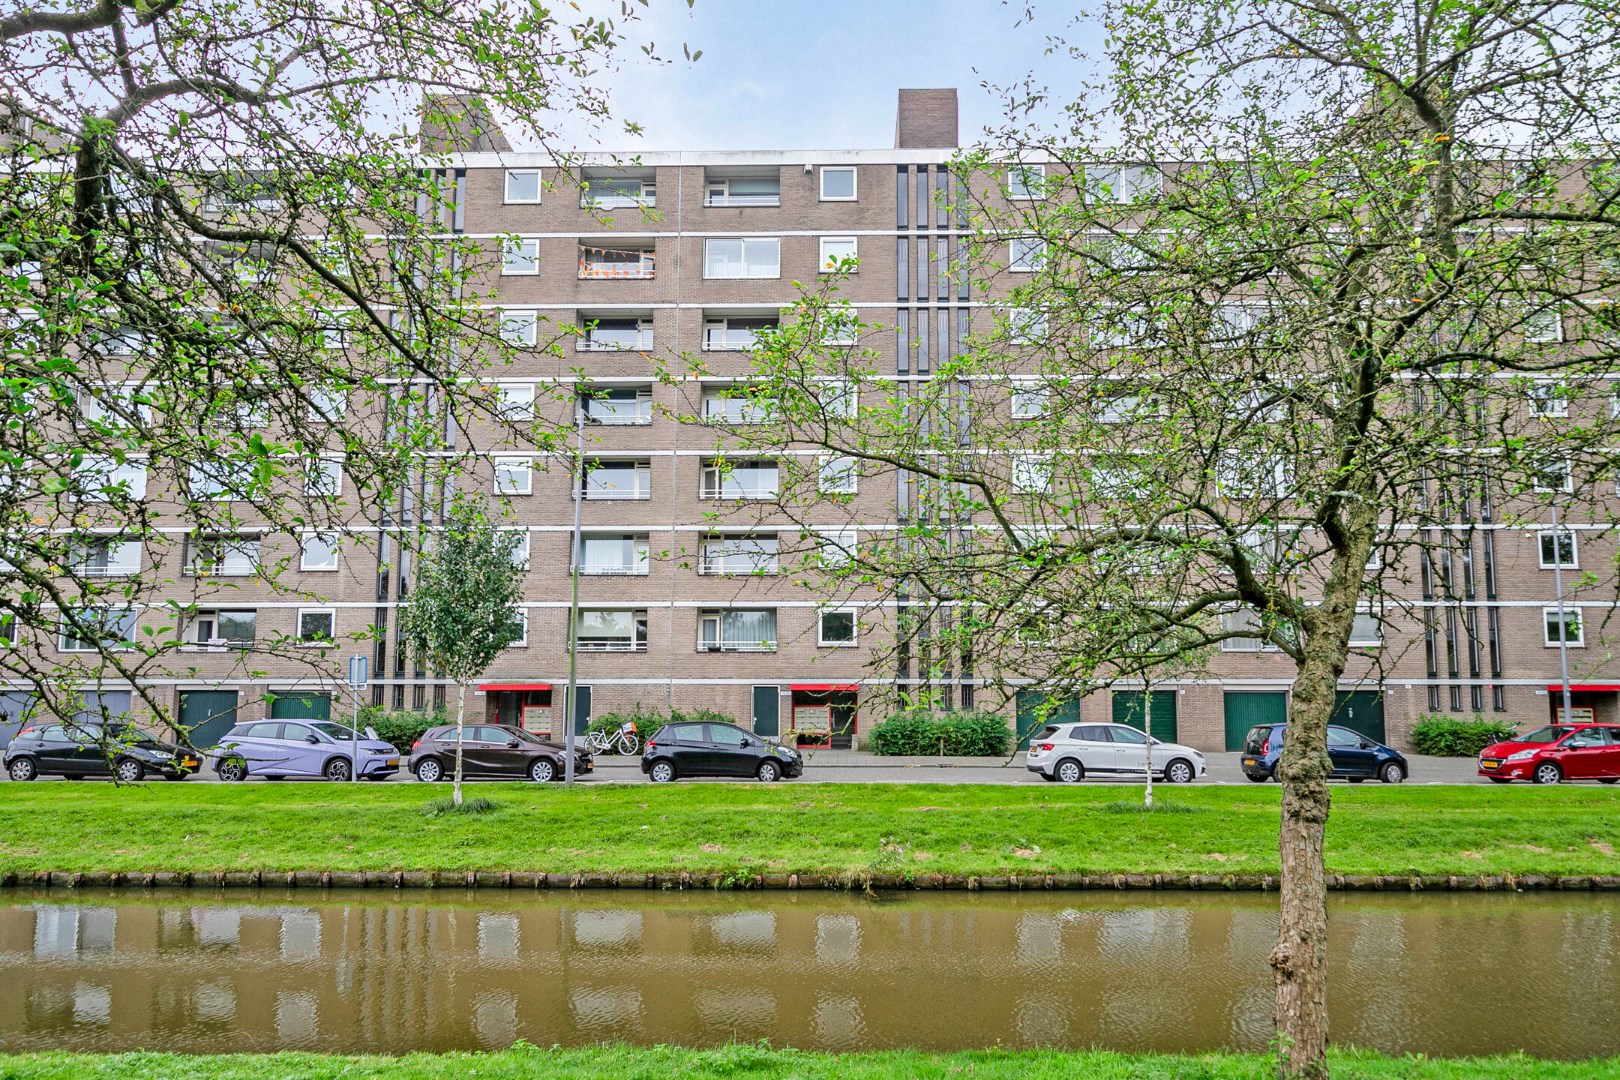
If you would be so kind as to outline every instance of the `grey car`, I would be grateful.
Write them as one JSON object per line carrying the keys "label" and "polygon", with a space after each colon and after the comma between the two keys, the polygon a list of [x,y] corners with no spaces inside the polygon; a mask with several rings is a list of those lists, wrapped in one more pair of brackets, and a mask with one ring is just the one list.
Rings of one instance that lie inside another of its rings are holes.
{"label": "grey car", "polygon": [[254,774],[274,780],[289,777],[322,777],[336,781],[349,781],[357,768],[360,779],[383,780],[399,771],[400,753],[393,745],[365,734],[357,736],[352,728],[331,721],[312,719],[273,719],[237,724],[208,755],[220,780],[241,781]]}

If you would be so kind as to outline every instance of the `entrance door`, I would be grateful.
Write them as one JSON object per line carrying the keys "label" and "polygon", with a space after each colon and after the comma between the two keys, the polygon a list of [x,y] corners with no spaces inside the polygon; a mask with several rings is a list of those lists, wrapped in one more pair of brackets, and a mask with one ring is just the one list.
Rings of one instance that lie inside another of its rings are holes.
{"label": "entrance door", "polygon": [[1287,718],[1286,693],[1280,692],[1227,691],[1224,696],[1225,728],[1225,748],[1229,751],[1242,751],[1246,732],[1255,725],[1285,723]]}
{"label": "entrance door", "polygon": [[275,694],[270,704],[270,717],[278,719],[303,719],[329,721],[331,717],[331,699],[329,695],[313,693],[297,694]]}
{"label": "entrance door", "polygon": [[1048,711],[1044,720],[1040,719],[1038,714],[1041,707],[1048,699],[1048,695],[1036,691],[1022,690],[1015,694],[1016,725],[1019,749],[1027,749],[1030,737],[1046,724],[1074,724],[1080,722],[1080,705],[1078,699],[1068,699],[1060,701]]}
{"label": "entrance door", "polygon": [[[1177,702],[1178,694],[1174,691],[1153,691],[1151,705],[1151,735],[1162,742],[1175,742],[1177,733]],[[1143,691],[1115,691],[1112,696],[1112,714],[1114,723],[1129,725],[1139,730],[1143,729],[1144,697]]]}
{"label": "entrance door", "polygon": [[775,685],[755,685],[753,689],[753,731],[760,736],[775,737],[779,734],[779,706],[780,696],[779,687]]}
{"label": "entrance door", "polygon": [[1375,691],[1339,691],[1336,695],[1332,723],[1348,728],[1374,741],[1385,743],[1385,730],[1384,709],[1382,694]]}
{"label": "entrance door", "polygon": [[583,735],[587,732],[592,711],[592,690],[590,686],[576,684],[575,691],[575,699],[573,703],[574,721],[574,731],[576,735]]}
{"label": "entrance door", "polygon": [[212,747],[236,723],[237,705],[237,692],[233,691],[181,691],[179,723],[188,731],[191,744],[200,748]]}

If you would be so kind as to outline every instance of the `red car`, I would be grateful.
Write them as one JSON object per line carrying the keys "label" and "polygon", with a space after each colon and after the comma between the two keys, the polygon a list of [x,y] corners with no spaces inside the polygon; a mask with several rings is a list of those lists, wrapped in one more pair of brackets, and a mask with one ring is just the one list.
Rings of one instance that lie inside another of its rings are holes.
{"label": "red car", "polygon": [[1480,754],[1478,773],[1497,783],[1506,783],[1515,780],[1528,780],[1538,784],[1555,784],[1565,780],[1597,780],[1608,785],[1620,781],[1620,725],[1598,724],[1558,724],[1542,728],[1511,740],[1487,746]]}

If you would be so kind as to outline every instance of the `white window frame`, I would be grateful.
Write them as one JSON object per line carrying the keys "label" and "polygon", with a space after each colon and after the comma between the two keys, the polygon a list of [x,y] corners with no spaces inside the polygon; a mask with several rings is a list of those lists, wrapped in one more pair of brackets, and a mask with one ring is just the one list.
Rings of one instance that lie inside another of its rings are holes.
{"label": "white window frame", "polygon": [[1566,418],[1569,414],[1569,402],[1568,391],[1562,384],[1549,382],[1535,382],[1528,388],[1529,416],[1537,418]]}
{"label": "white window frame", "polygon": [[[296,637],[298,646],[314,648],[331,648],[336,646],[336,609],[331,607],[314,607],[310,608],[299,608],[297,612]],[[328,616],[329,622],[330,638],[323,640],[310,640],[305,637],[304,620],[306,616],[321,616]]]}
{"label": "white window frame", "polygon": [[780,417],[780,408],[776,399],[762,396],[744,396],[730,392],[736,388],[723,388],[717,387],[704,392],[701,401],[701,416],[704,423],[735,425],[750,425],[776,422]]}
{"label": "white window frame", "polygon": [[[575,617],[569,636],[576,651],[587,652],[647,652],[650,635],[650,626],[647,608],[628,608],[594,605],[581,609]],[[614,638],[580,638],[580,619],[590,611],[629,614],[631,634],[627,643]],[[642,625],[647,623],[644,637],[642,633]],[[592,642],[603,642],[607,644],[589,644]]]}
{"label": "white window frame", "polygon": [[521,628],[519,637],[508,644],[506,648],[523,648],[529,645],[528,635],[529,625],[529,608],[519,606],[515,612]]}
{"label": "white window frame", "polygon": [[[781,275],[781,241],[779,237],[709,237],[704,240],[704,258],[703,277],[707,280],[758,280],[779,279]],[[726,267],[734,266],[740,273],[713,273],[710,253],[712,244],[738,244],[738,258],[734,263],[727,259]],[[775,248],[775,259],[774,270],[769,273],[747,273],[749,265],[748,253],[751,246],[771,246]]]}
{"label": "white window frame", "polygon": [[[854,607],[818,608],[817,617],[817,645],[821,648],[858,648],[859,632],[858,612]],[[851,635],[848,641],[828,640],[825,631],[825,620],[828,615],[848,615],[851,623]]]}
{"label": "white window frame", "polygon": [[[821,236],[819,240],[819,273],[829,273],[835,270],[835,263],[847,259],[855,260],[855,265],[847,272],[851,274],[858,273],[859,269],[858,236]],[[829,245],[836,247],[847,246],[847,252],[841,254],[836,251],[829,253]]]}
{"label": "white window frame", "polygon": [[[650,536],[639,533],[587,532],[580,537],[579,569],[582,576],[648,576],[650,572]],[[588,561],[587,554],[591,540],[608,541],[621,544],[629,544],[631,549],[631,564],[595,563]]]}
{"label": "white window frame", "polygon": [[[820,167],[818,175],[818,185],[819,201],[858,202],[858,169],[854,166],[824,166]],[[827,181],[829,174],[848,173],[850,180],[850,194],[828,196],[827,191]]]}
{"label": "white window frame", "polygon": [[[776,534],[749,534],[706,535],[700,539],[697,572],[704,576],[774,576],[780,572],[780,537]],[[772,551],[723,550],[728,545],[740,543],[768,543],[776,545]],[[726,563],[731,559],[747,561],[753,564],[743,569],[731,569]],[[712,545],[723,548],[718,556],[711,551]]]}
{"label": "white window frame", "polygon": [[[636,316],[632,318],[636,324],[635,331],[636,335],[634,343],[623,344],[607,340],[600,340],[592,336],[603,329],[600,325],[592,327],[587,324],[602,321],[588,318],[581,319],[574,345],[575,351],[607,352],[649,350],[654,348],[653,319]],[[611,321],[632,321],[631,317]]]}
{"label": "white window frame", "polygon": [[537,310],[532,308],[503,308],[498,310],[500,318],[499,331],[500,337],[503,343],[516,346],[531,347],[536,346],[539,316]]}
{"label": "white window frame", "polygon": [[[638,459],[608,458],[589,459],[582,481],[584,485],[583,498],[592,501],[642,501],[651,499],[651,470],[649,461]],[[627,493],[607,487],[591,485],[591,475],[602,469],[621,471],[627,469],[633,472],[635,487]]]}
{"label": "white window frame", "polygon": [[[140,540],[125,539],[115,536],[100,536],[80,542],[75,553],[74,567],[82,576],[103,578],[129,576],[141,572],[144,554],[144,546]],[[94,548],[103,547],[107,549],[106,566],[94,569],[89,565]]]}
{"label": "white window frame", "polygon": [[1046,257],[1047,244],[1043,237],[1019,236],[1009,238],[1007,271],[1015,273],[1035,273],[1041,269]]}
{"label": "white window frame", "polygon": [[819,493],[826,495],[854,495],[858,493],[859,472],[856,459],[847,455],[819,455],[817,459],[817,488]]}
{"label": "white window frame", "polygon": [[[507,236],[500,239],[501,267],[501,276],[537,276],[539,272],[539,238],[534,236]],[[521,259],[529,263],[527,268],[514,266],[512,261],[514,257]]]}
{"label": "white window frame", "polygon": [[1048,494],[1052,487],[1054,470],[1052,454],[1043,452],[1018,451],[1012,454],[1011,483],[1014,491],[1021,494]]}
{"label": "white window frame", "polygon": [[[1085,173],[1087,200],[1106,205],[1122,205],[1130,203],[1142,195],[1158,195],[1163,189],[1163,173],[1156,166],[1139,164],[1096,163],[1086,168]],[[1102,178],[1110,174],[1114,177],[1107,198],[1101,197],[1101,186]],[[1151,183],[1142,182],[1149,176],[1153,177]]]}
{"label": "white window frame", "polygon": [[78,498],[85,502],[111,502],[115,496],[107,490],[124,483],[127,491],[125,498],[138,501],[146,498],[148,483],[148,465],[144,459],[127,458],[121,464],[109,455],[85,455],[73,472],[76,488],[81,486],[85,489],[76,491]]}
{"label": "white window frame", "polygon": [[[779,464],[773,461],[746,460],[734,463],[728,469],[719,462],[707,462],[700,467],[700,498],[714,500],[769,500],[779,498],[781,491],[781,469]],[[742,469],[763,474],[767,468],[775,475],[775,485],[768,491],[751,488],[741,491],[728,490],[728,484]]]}
{"label": "white window frame", "polygon": [[1262,636],[1264,629],[1263,622],[1253,610],[1246,607],[1220,613],[1222,633],[1253,630],[1254,634],[1236,638],[1224,637],[1219,644],[1223,652],[1246,653],[1269,653],[1280,652],[1280,646]]}
{"label": "white window frame", "polygon": [[[1044,163],[1026,164],[1014,162],[1007,164],[1004,191],[1008,200],[1035,200],[1044,197],[1044,189],[1046,178],[1046,167]],[[1037,184],[1032,188],[1030,181],[1033,176]]]}
{"label": "white window frame", "polygon": [[[1245,454],[1238,452],[1227,452],[1217,458],[1215,470],[1215,484],[1221,496],[1228,499],[1275,498],[1285,497],[1291,477],[1291,471],[1285,458],[1278,457],[1267,461],[1251,462]],[[1247,468],[1251,463],[1254,469],[1251,473]]]}
{"label": "white window frame", "polygon": [[[340,568],[340,547],[335,537],[329,537],[324,534],[311,532],[303,534],[300,543],[300,570],[307,572],[337,572]],[[309,543],[312,539],[321,543],[330,554],[330,560],[321,562],[314,562],[310,560]]]}
{"label": "white window frame", "polygon": [[825,416],[841,419],[854,419],[859,413],[859,392],[857,384],[851,379],[834,378],[818,380],[816,393],[821,409]]}
{"label": "white window frame", "polygon": [[1019,307],[1011,307],[1006,310],[1007,337],[1010,343],[1022,345],[1039,345],[1045,342],[1047,335],[1048,316],[1046,311],[1039,308]]}
{"label": "white window frame", "polygon": [[[528,457],[496,455],[492,457],[492,487],[496,495],[531,495],[533,491],[533,460]],[[507,477],[507,481],[503,483],[503,474]],[[521,483],[517,481],[521,473]]]}
{"label": "white window frame", "polygon": [[[736,320],[754,321],[767,318],[763,316],[724,316],[705,319],[703,325],[702,351],[709,352],[731,351],[740,352],[750,351],[757,346],[757,335],[760,330],[777,329],[781,323],[766,320],[766,325],[758,327],[737,327],[737,332],[747,332],[751,339],[748,344],[731,344],[731,336],[733,332],[732,322]],[[719,344],[714,343],[714,334],[719,331]]]}
{"label": "white window frame", "polygon": [[[503,189],[503,203],[510,205],[536,205],[542,202],[544,186],[541,169],[507,169],[504,174]],[[535,195],[531,198],[514,198],[512,192],[512,181],[514,176],[532,176],[534,180]]]}
{"label": "white window frame", "polygon": [[[94,644],[84,648],[70,648],[68,642],[82,640],[67,636],[72,632],[68,629],[65,616],[59,620],[57,638],[57,652],[88,654],[100,651]],[[86,612],[94,611],[119,612],[119,620],[129,619],[129,633],[125,636],[132,641],[135,640],[138,623],[138,612],[133,608],[105,607],[107,608],[91,607],[82,610]],[[117,651],[128,651],[109,644],[108,647]]]}
{"label": "white window frame", "polygon": [[502,534],[510,533],[517,536],[519,542],[514,546],[511,554],[513,567],[526,572],[530,569],[530,564],[532,544],[532,533],[526,528],[518,529],[501,529]]}
{"label": "white window frame", "polygon": [[[1586,644],[1584,636],[1584,614],[1581,608],[1567,604],[1564,609],[1565,629],[1565,640],[1563,644],[1568,648],[1584,648]],[[1558,624],[1559,607],[1553,606],[1542,607],[1542,618],[1544,647],[1557,648],[1561,642],[1549,631]],[[1575,637],[1568,637],[1568,624],[1573,621]]]}
{"label": "white window frame", "polygon": [[1013,383],[1010,393],[1010,404],[1011,416],[1015,419],[1031,419],[1044,416],[1050,404],[1050,392],[1048,387],[1043,384],[1029,382]]}
{"label": "white window frame", "polygon": [[[707,609],[699,611],[697,649],[701,652],[776,652],[780,638],[779,611],[775,608],[725,608],[721,609]],[[725,638],[726,615],[768,611],[771,615],[773,638],[752,640],[745,643]],[[712,643],[705,636],[705,631],[711,624],[714,629]]]}
{"label": "white window frame", "polygon": [[[1384,643],[1383,630],[1384,620],[1381,612],[1368,606],[1359,606],[1354,614],[1348,642],[1349,647],[1362,649],[1381,648]],[[1368,623],[1370,619],[1376,636],[1368,636],[1364,633],[1358,634],[1358,626],[1364,630]]]}
{"label": "white window frame", "polygon": [[[208,535],[189,539],[186,547],[185,564],[181,570],[184,575],[216,578],[223,577],[251,577],[258,573],[262,559],[262,543],[257,536]],[[212,560],[206,563],[201,560],[204,554],[212,555]],[[233,555],[241,557],[234,567],[230,559]]]}
{"label": "white window frame", "polygon": [[761,193],[751,194],[733,194],[730,189],[732,184],[739,180],[752,181],[765,181],[771,177],[718,177],[706,179],[704,205],[708,207],[779,207],[781,194],[780,171],[776,177],[777,191],[773,196]]}
{"label": "white window frame", "polygon": [[858,544],[858,530],[848,529],[818,531],[816,535],[816,553],[818,561],[822,566],[838,566],[847,565],[855,556]]}
{"label": "white window frame", "polygon": [[[1569,529],[1549,530],[1540,530],[1536,535],[1539,568],[1544,569],[1579,569],[1579,548],[1578,533]],[[1547,559],[1549,540],[1553,543],[1553,554],[1556,558],[1562,555],[1560,548],[1564,547],[1556,539],[1560,537],[1567,538],[1569,561],[1557,562]]]}
{"label": "white window frame", "polygon": [[[1544,468],[1532,467],[1532,491],[1539,493],[1572,493],[1574,489],[1573,462],[1568,458],[1544,463]],[[1556,487],[1544,486],[1543,481],[1555,471],[1561,472],[1563,477],[1562,484]]]}
{"label": "white window frame", "polygon": [[497,412],[502,419],[507,421],[530,420],[535,416],[536,385],[532,383],[497,383],[495,389],[497,400]]}
{"label": "white window frame", "polygon": [[[635,208],[650,209],[656,207],[656,178],[629,176],[585,176],[581,190],[581,209],[630,209]],[[623,193],[631,183],[637,185],[637,193],[633,195]],[[593,191],[592,184],[603,185],[600,189]],[[605,185],[614,185],[616,190],[611,190]]]}
{"label": "white window frame", "polygon": [[[1549,306],[1527,311],[1521,324],[1523,340],[1527,344],[1551,344],[1560,343],[1564,340],[1562,312],[1556,307]],[[1550,329],[1535,329],[1551,319]]]}
{"label": "white window frame", "polygon": [[306,392],[307,408],[306,413],[308,419],[314,422],[335,422],[345,418],[347,411],[347,391],[335,388],[307,388]]}
{"label": "white window frame", "polygon": [[306,496],[320,498],[341,498],[344,480],[344,463],[341,458],[327,457],[318,457],[306,460],[304,472],[304,492]]}

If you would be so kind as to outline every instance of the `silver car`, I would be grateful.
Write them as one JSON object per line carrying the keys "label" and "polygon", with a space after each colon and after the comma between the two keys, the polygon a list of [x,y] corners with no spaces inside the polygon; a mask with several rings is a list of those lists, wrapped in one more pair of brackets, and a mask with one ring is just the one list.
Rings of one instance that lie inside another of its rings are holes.
{"label": "silver car", "polygon": [[348,726],[317,719],[271,719],[237,724],[208,755],[221,781],[244,781],[250,774],[272,779],[297,776],[322,777],[337,781],[350,780],[358,749],[358,772],[361,779],[384,780],[399,770],[400,753],[394,746],[367,733],[358,735]]}
{"label": "silver car", "polygon": [[1151,751],[1151,768],[1155,777],[1170,783],[1187,783],[1206,774],[1206,763],[1203,753],[1189,747],[1148,738],[1141,730],[1125,725],[1108,723],[1051,724],[1030,738],[1026,767],[1048,781],[1077,782],[1089,776],[1100,778],[1141,778],[1147,776]]}

